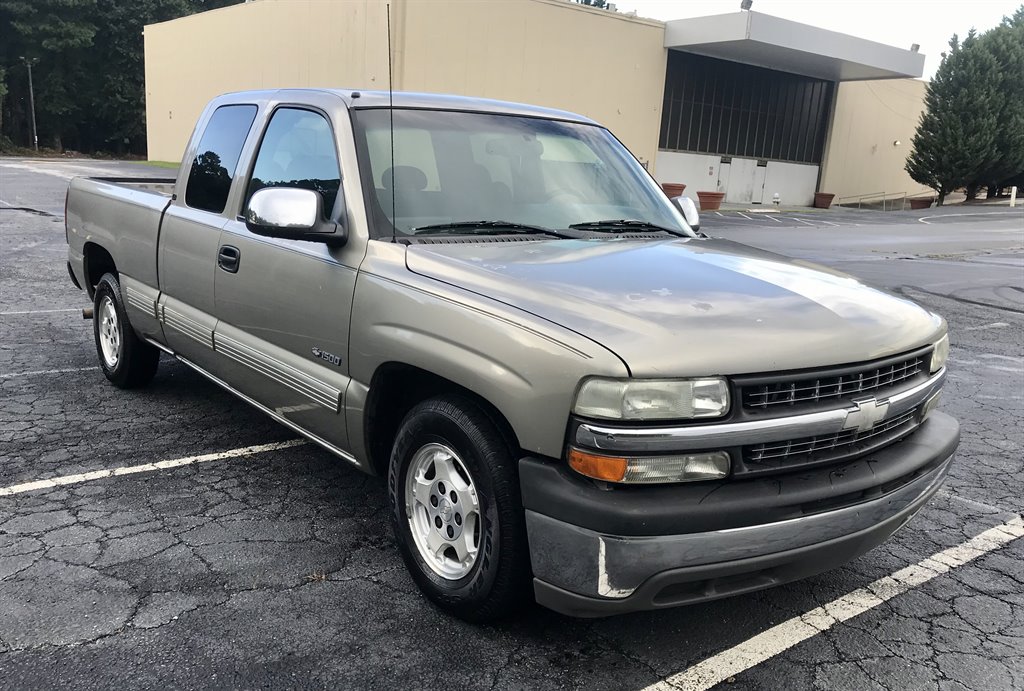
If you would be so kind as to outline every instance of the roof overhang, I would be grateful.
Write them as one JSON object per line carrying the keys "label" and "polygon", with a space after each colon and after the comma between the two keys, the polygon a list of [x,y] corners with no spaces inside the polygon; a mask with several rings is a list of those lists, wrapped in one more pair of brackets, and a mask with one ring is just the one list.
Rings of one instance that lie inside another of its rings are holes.
{"label": "roof overhang", "polygon": [[847,81],[904,78],[917,78],[922,75],[925,58],[922,54],[780,18],[750,11],[669,21],[666,25],[665,44],[667,48],[833,81]]}

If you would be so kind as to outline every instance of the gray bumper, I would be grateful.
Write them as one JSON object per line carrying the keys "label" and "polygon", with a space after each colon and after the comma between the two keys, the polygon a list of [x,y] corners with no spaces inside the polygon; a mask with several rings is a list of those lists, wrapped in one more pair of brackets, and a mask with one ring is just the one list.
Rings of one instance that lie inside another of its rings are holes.
{"label": "gray bumper", "polygon": [[[956,441],[943,445],[941,456],[934,456],[909,480],[887,493],[884,486],[865,494],[872,499],[792,519],[712,531],[666,535],[615,535],[588,529],[528,509],[526,514],[537,599],[541,604],[573,616],[598,616],[698,602],[766,588],[829,570],[879,545],[910,520],[936,492],[948,474]],[[953,425],[948,433],[958,436],[957,424],[946,416],[940,416]]]}

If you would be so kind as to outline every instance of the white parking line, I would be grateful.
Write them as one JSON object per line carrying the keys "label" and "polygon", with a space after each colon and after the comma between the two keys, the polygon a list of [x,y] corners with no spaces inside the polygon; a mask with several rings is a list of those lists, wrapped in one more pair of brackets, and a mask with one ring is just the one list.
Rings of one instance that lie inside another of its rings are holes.
{"label": "white parking line", "polygon": [[1010,326],[1008,323],[1002,322],[995,322],[985,325],[965,328],[964,331],[972,331],[992,329],[1000,328],[1004,328]]}
{"label": "white parking line", "polygon": [[981,502],[963,497],[952,493],[944,489],[940,489],[935,496],[939,496],[962,503],[967,506],[970,506],[976,509],[981,509],[989,513],[1005,516],[1015,516],[1014,512]]}
{"label": "white parking line", "polygon": [[1024,518],[1018,515],[1005,523],[987,530],[961,544],[934,554],[915,564],[880,579],[828,603],[773,627],[686,670],[647,687],[644,691],[704,691],[776,656],[794,646],[839,624],[866,612],[891,599],[1024,536]]}
{"label": "white parking line", "polygon": [[6,496],[73,484],[78,484],[95,480],[116,476],[149,472],[194,464],[247,456],[304,445],[310,443],[302,438],[288,441],[245,447],[214,453],[130,466],[95,471],[73,475],[69,475],[4,487],[0,487],[0,496]]}
{"label": "white parking line", "polygon": [[791,216],[787,218],[789,218],[796,221],[804,224],[805,225],[812,226],[813,228],[814,224],[810,223],[794,216]]}
{"label": "white parking line", "polygon": [[65,309],[52,309],[36,310],[14,311],[8,311],[0,312],[0,316],[26,315],[35,314],[53,313],[76,312],[80,312],[82,308],[67,308]]}
{"label": "white parking line", "polygon": [[98,366],[93,366],[89,367],[31,371],[16,373],[0,374],[0,380],[23,377],[46,375],[92,371],[100,369]]}

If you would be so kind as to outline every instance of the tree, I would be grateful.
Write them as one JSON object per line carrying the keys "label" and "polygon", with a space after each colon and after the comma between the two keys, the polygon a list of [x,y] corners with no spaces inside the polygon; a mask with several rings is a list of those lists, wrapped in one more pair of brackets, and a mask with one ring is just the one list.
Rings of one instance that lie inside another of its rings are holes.
{"label": "tree", "polygon": [[579,4],[581,4],[597,8],[598,9],[609,9],[607,0],[574,0]]}
{"label": "tree", "polygon": [[973,187],[987,187],[991,198],[1015,176],[1020,177],[1024,172],[1024,4],[1010,17],[1005,17],[1000,25],[982,35],[979,46],[991,54],[997,65],[992,78],[996,80],[997,101],[993,104],[996,109],[996,154],[974,183]]}
{"label": "tree", "polygon": [[123,153],[126,147],[140,153],[145,151],[144,54],[142,32],[145,25],[237,3],[241,0],[42,0],[2,0],[0,8],[0,133],[21,144],[29,143],[28,90],[24,57],[37,60],[33,67],[36,91],[36,106],[40,143],[60,149],[68,146],[85,151],[105,150]]}
{"label": "tree", "polygon": [[979,48],[979,39],[973,29],[961,44],[955,35],[935,76],[926,89],[925,109],[912,141],[912,150],[904,167],[915,181],[938,191],[938,205],[942,205],[949,193],[978,179],[996,155],[997,106],[999,102],[996,83],[992,76],[998,68],[995,58],[987,51]]}

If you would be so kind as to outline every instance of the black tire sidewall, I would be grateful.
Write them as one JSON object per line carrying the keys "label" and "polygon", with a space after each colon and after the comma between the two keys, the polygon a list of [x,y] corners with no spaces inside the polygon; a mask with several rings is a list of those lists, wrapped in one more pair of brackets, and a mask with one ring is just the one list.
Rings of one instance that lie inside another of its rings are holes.
{"label": "black tire sidewall", "polygon": [[[521,511],[519,507],[503,505],[516,502],[517,497],[504,496],[496,490],[495,475],[507,473],[513,460],[502,439],[491,426],[479,424],[485,417],[466,413],[464,407],[444,399],[435,399],[416,406],[409,414],[399,429],[389,467],[388,484],[392,524],[404,559],[414,580],[432,600],[462,616],[472,616],[477,609],[487,605],[504,560],[515,556],[503,553],[502,529],[514,530],[517,526],[507,525],[509,511]],[[405,484],[411,461],[417,450],[430,443],[444,444],[455,451],[472,477],[480,504],[481,532],[477,560],[468,574],[456,581],[443,578],[428,566],[414,543],[405,504]]]}
{"label": "black tire sidewall", "polygon": [[[101,368],[106,377],[115,383],[124,378],[127,360],[128,340],[125,335],[130,328],[121,299],[119,282],[112,274],[105,274],[98,283],[94,295],[93,330],[96,350]],[[100,343],[100,330],[102,319],[101,305],[105,297],[109,297],[113,304],[120,332],[120,347],[116,366],[112,368],[106,362]]]}
{"label": "black tire sidewall", "polygon": [[[118,279],[113,273],[103,274],[94,291],[93,326],[95,346],[101,369],[108,380],[120,388],[133,388],[145,385],[150,381],[155,373],[159,359],[159,351],[143,341],[136,335],[130,322],[122,299],[120,285]],[[100,344],[101,305],[104,298],[109,296],[113,304],[120,332],[120,348],[117,364],[112,368],[107,365]]]}

